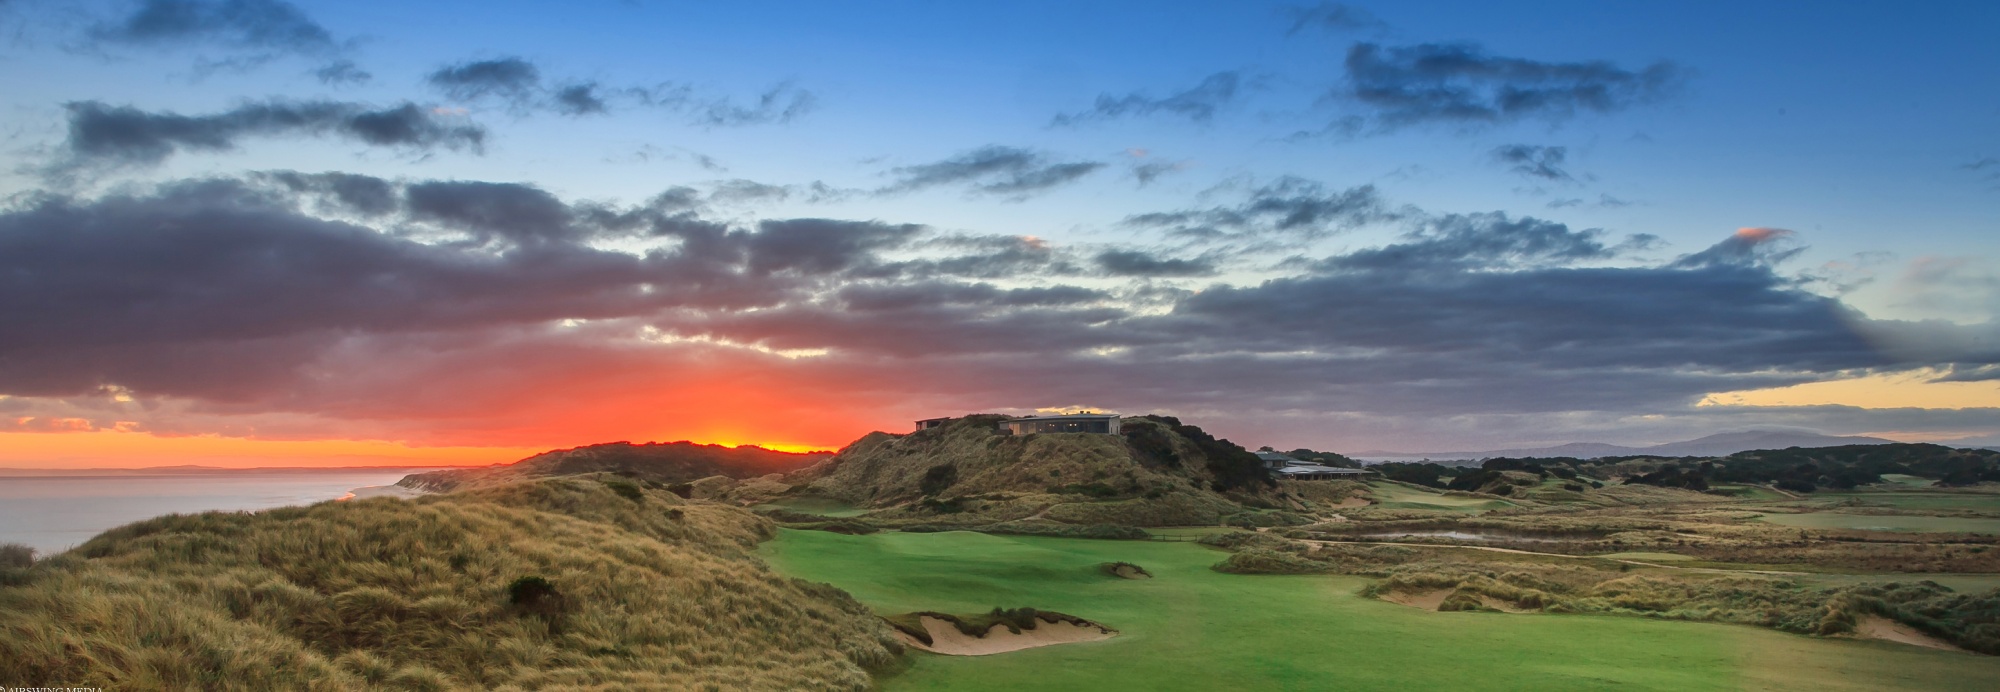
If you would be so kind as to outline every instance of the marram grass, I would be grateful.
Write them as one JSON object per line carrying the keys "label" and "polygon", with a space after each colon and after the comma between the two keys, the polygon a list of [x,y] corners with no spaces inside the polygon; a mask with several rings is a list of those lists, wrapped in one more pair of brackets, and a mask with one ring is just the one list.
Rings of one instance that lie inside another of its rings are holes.
{"label": "marram grass", "polygon": [[[863,689],[870,685],[869,669],[893,662],[901,649],[887,628],[840,590],[773,574],[749,552],[772,531],[769,522],[734,508],[682,501],[664,492],[648,492],[636,503],[595,479],[571,476],[405,501],[387,498],[249,513],[172,515],[121,527],[19,573],[0,592],[0,681],[16,686],[81,686],[123,690],[570,689]],[[530,608],[510,600],[509,586],[524,577],[545,578],[556,594]]]}

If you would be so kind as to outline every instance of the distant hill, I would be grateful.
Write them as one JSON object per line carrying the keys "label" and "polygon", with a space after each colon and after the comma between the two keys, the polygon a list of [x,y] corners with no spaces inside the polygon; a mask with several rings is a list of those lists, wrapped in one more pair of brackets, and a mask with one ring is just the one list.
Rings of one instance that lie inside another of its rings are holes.
{"label": "distant hill", "polygon": [[788,453],[751,446],[730,447],[682,442],[634,444],[629,442],[615,442],[542,453],[514,463],[481,468],[444,470],[408,475],[396,485],[437,492],[544,477],[609,472],[661,483],[683,483],[717,475],[740,479],[797,471],[829,458],[829,452]]}
{"label": "distant hill", "polygon": [[1836,436],[1794,431],[1765,430],[1715,434],[1692,440],[1641,447],[1635,447],[1598,443],[1573,443],[1547,447],[1506,449],[1464,452],[1413,452],[1369,451],[1349,455],[1358,459],[1399,461],[1416,459],[1447,460],[1474,460],[1499,457],[1563,457],[1588,458],[1646,455],[1673,457],[1688,456],[1723,456],[1751,450],[1832,447],[1858,445],[1895,444],[1892,440],[1861,436]]}
{"label": "distant hill", "polygon": [[1119,505],[1128,510],[1116,523],[1134,525],[1213,523],[1219,513],[1241,511],[1238,501],[1267,504],[1278,495],[1278,486],[1253,453],[1169,416],[1125,417],[1120,435],[1076,433],[1009,435],[998,425],[1006,416],[974,415],[908,434],[872,433],[851,444],[828,462],[789,476],[785,482],[805,486],[804,492],[838,499],[868,508],[928,508],[940,514],[957,514],[961,505],[977,505],[999,515],[1038,514],[1053,520],[1096,523],[1081,516],[1084,506]]}

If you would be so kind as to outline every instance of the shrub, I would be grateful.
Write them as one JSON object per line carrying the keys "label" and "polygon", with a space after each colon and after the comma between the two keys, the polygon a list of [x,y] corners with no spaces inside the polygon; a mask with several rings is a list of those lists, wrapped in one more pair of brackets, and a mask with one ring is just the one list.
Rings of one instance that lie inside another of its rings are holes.
{"label": "shrub", "polygon": [[638,485],[630,481],[614,479],[604,480],[603,484],[619,495],[634,502],[643,502],[644,492]]}
{"label": "shrub", "polygon": [[1150,572],[1141,566],[1129,562],[1120,561],[1102,563],[1098,566],[1101,572],[1108,575],[1126,579],[1149,578],[1153,576]]}
{"label": "shrub", "polygon": [[1264,548],[1250,547],[1233,552],[1230,557],[1212,567],[1214,571],[1237,574],[1301,574],[1324,573],[1334,571],[1334,565],[1287,552]]}
{"label": "shrub", "polygon": [[0,544],[0,568],[25,569],[32,567],[35,561],[35,550],[28,546],[16,543]]}
{"label": "shrub", "polygon": [[507,588],[510,604],[525,608],[537,606],[551,599],[558,597],[557,591],[552,583],[540,576],[524,576],[513,581]]}
{"label": "shrub", "polygon": [[934,496],[949,488],[957,482],[957,469],[955,465],[947,463],[933,466],[927,469],[920,484],[920,491],[927,496]]}

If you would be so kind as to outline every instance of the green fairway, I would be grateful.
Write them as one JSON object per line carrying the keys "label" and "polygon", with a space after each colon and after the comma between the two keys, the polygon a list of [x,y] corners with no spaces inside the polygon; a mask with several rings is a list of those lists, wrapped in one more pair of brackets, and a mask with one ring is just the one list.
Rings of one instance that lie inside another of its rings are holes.
{"label": "green fairway", "polygon": [[1441,510],[1473,513],[1516,506],[1509,502],[1475,497],[1455,496],[1422,490],[1401,484],[1378,481],[1367,482],[1371,494],[1379,507],[1397,509]]}
{"label": "green fairway", "polygon": [[[1989,689],[2000,676],[2000,658],[1872,642],[1819,640],[1755,628],[1608,616],[1428,612],[1358,597],[1365,580],[1357,577],[1228,575],[1207,569],[1222,553],[1190,543],[1007,537],[962,532],[855,536],[790,530],[763,545],[760,553],[782,573],[838,585],[881,614],[926,610],[971,613],[998,607],[1031,606],[1092,618],[1123,632],[1115,639],[980,657],[954,657],[913,653],[910,668],[881,681],[889,690],[1074,690],[1743,689]],[[1095,566],[1106,561],[1136,562],[1156,575],[1151,580],[1124,580],[1103,575]]]}
{"label": "green fairway", "polygon": [[1951,532],[2000,534],[2000,519],[1947,517],[1849,514],[1833,512],[1811,512],[1800,514],[1765,514],[1761,520],[1768,523],[1805,528],[1840,529],[1899,532]]}
{"label": "green fairway", "polygon": [[838,500],[827,498],[805,497],[807,498],[781,498],[767,503],[756,505],[753,509],[774,508],[815,515],[838,518],[858,516],[870,511]]}
{"label": "green fairway", "polygon": [[1824,492],[1816,493],[1810,497],[1815,500],[1856,501],[1865,505],[1914,510],[1991,510],[2000,511],[2000,494],[1934,491],[1899,491],[1875,492],[1864,491],[1860,492]]}

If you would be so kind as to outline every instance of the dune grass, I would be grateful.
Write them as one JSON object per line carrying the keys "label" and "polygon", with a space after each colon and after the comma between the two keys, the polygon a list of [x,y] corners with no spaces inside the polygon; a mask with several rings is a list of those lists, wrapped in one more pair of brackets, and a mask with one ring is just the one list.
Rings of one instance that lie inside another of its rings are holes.
{"label": "dune grass", "polygon": [[1500,500],[1460,495],[1452,495],[1424,490],[1402,484],[1380,481],[1369,481],[1367,485],[1377,507],[1388,509],[1434,510],[1473,513],[1517,506],[1513,503]]}
{"label": "dune grass", "polygon": [[1932,490],[1839,492],[1822,492],[1811,495],[1811,499],[1820,501],[1852,502],[1863,506],[1875,506],[1909,510],[1979,510],[2000,511],[2000,494],[1972,492],[1958,492],[1940,489]]}
{"label": "dune grass", "polygon": [[[786,531],[760,551],[779,571],[845,588],[880,614],[917,611],[978,612],[998,606],[1055,609],[1120,629],[1119,638],[984,657],[914,655],[909,669],[881,681],[889,690],[1110,689],[1675,689],[1988,689],[2000,675],[2000,658],[1871,642],[1814,639],[1747,627],[1606,616],[1427,612],[1357,596],[1367,580],[1344,576],[1231,575],[1209,569],[1226,554],[1190,543],[1097,541],[955,533],[854,536]],[[1156,578],[1129,581],[1105,575],[1096,565],[1115,560],[1144,564]]]}
{"label": "dune grass", "polygon": [[756,505],[751,509],[780,509],[795,512],[835,518],[846,518],[858,516],[871,511],[837,499],[817,497],[776,498],[768,502]]}
{"label": "dune grass", "polygon": [[1876,515],[1833,512],[1811,512],[1795,514],[1766,514],[1759,521],[1778,525],[1816,529],[1848,529],[1874,531],[1923,533],[1963,533],[2000,534],[2000,519],[1909,515]]}
{"label": "dune grass", "polygon": [[63,555],[42,561],[0,592],[0,680],[12,685],[57,685],[142,690],[649,688],[654,689],[863,689],[871,683],[868,667],[890,664],[900,647],[886,627],[838,590],[773,574],[750,551],[772,530],[768,522],[732,507],[685,502],[662,491],[641,491],[636,501],[589,477],[523,482],[408,501],[384,498],[246,513],[171,515],[114,529]]}

